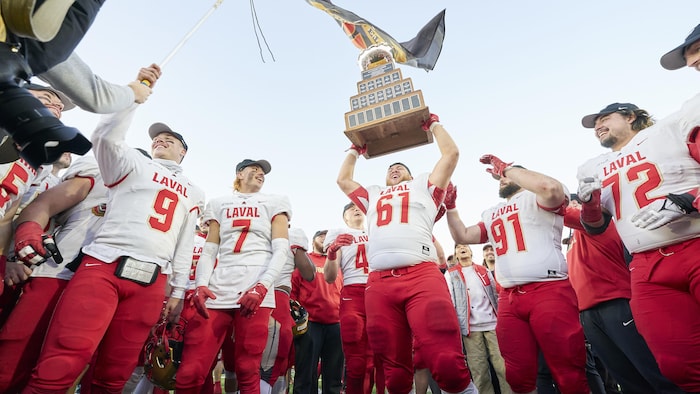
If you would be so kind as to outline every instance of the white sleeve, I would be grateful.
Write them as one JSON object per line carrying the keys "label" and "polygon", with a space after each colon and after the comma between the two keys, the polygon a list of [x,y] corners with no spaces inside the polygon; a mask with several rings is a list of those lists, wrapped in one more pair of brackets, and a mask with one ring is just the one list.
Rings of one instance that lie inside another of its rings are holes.
{"label": "white sleeve", "polygon": [[125,137],[138,105],[134,104],[123,111],[116,113],[102,116],[95,130],[92,135],[93,150],[104,181],[106,185],[111,185],[120,180],[134,168],[135,158],[138,156],[143,157],[139,152],[129,147],[125,142]]}
{"label": "white sleeve", "polygon": [[195,231],[198,213],[196,209],[189,212],[184,224],[181,228],[173,255],[172,266],[172,274],[170,282],[172,288],[171,297],[183,299],[189,283],[189,273],[192,263],[192,253],[194,246],[194,238],[192,235]]}
{"label": "white sleeve", "polygon": [[37,76],[42,80],[64,93],[78,106],[82,109],[89,112],[103,114],[115,113],[124,110],[134,103],[135,97],[133,90],[127,85],[118,85],[104,80],[95,74],[90,68],[76,53],[72,53],[65,61]]}
{"label": "white sleeve", "polygon": [[330,245],[330,244],[334,242],[338,236],[342,233],[342,229],[330,229],[332,230],[328,230],[324,241],[323,249],[325,252]]}
{"label": "white sleeve", "polygon": [[271,288],[279,276],[285,263],[286,263],[289,251],[289,240],[286,238],[276,238],[271,241],[272,251],[272,256],[269,264],[266,270],[262,274],[258,282],[262,283],[268,290]]}
{"label": "white sleeve", "polygon": [[219,247],[219,244],[212,242],[206,242],[202,250],[202,252],[198,261],[195,273],[195,287],[208,286],[212,274],[214,270],[217,255]]}

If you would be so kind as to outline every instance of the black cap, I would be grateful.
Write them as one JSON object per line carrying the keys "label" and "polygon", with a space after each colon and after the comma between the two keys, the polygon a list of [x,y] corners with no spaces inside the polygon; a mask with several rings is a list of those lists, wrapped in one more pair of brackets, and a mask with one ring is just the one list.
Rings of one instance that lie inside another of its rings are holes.
{"label": "black cap", "polygon": [[67,95],[60,91],[49,86],[45,86],[37,84],[31,83],[26,83],[23,87],[29,90],[42,91],[48,91],[54,93],[61,101],[63,105],[63,112],[70,110],[76,107],[76,106],[70,99]]}
{"label": "black cap", "polygon": [[188,146],[185,141],[182,135],[172,130],[170,127],[163,123],[158,122],[153,124],[149,128],[148,133],[151,139],[153,139],[161,133],[167,133],[173,136],[181,142],[185,150],[188,150]]}
{"label": "black cap", "polygon": [[581,201],[577,194],[576,193],[572,193],[571,195],[570,193],[570,201],[575,201],[579,203],[581,203]]}
{"label": "black cap", "polygon": [[692,44],[700,39],[700,24],[694,28],[694,29],[687,37],[683,44],[682,44],[665,54],[661,57],[660,62],[663,68],[670,70],[675,70],[686,66],[686,60],[684,54],[685,49]]}
{"label": "black cap", "polygon": [[488,243],[487,243],[482,247],[482,251],[488,248],[493,248],[492,244]]}
{"label": "black cap", "polygon": [[257,160],[245,159],[236,165],[236,172],[238,172],[249,166],[253,165],[257,165],[261,167],[264,173],[264,174],[268,174],[271,170],[271,166],[269,162],[265,160]]}
{"label": "black cap", "polygon": [[327,230],[320,230],[318,231],[314,234],[313,239],[314,239],[319,236],[322,235],[326,234],[327,232]]}
{"label": "black cap", "polygon": [[355,206],[356,205],[352,202],[351,202],[347,204],[346,204],[343,209],[343,216],[345,212],[349,209]]}
{"label": "black cap", "polygon": [[596,119],[602,116],[617,112],[626,111],[632,111],[640,109],[636,105],[629,103],[612,103],[601,110],[597,113],[588,115],[583,117],[581,122],[584,128],[594,128]]}
{"label": "black cap", "polygon": [[404,167],[410,175],[412,175],[410,170],[405,164],[400,162],[397,162],[392,164],[388,167],[390,168],[396,165],[400,165]]}

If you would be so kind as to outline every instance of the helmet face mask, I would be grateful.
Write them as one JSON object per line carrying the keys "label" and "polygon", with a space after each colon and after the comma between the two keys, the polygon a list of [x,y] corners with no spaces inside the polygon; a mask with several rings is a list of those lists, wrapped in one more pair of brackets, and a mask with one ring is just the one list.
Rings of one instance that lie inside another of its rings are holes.
{"label": "helmet face mask", "polygon": [[180,363],[182,354],[184,329],[182,325],[169,323],[162,321],[156,325],[152,334],[145,346],[145,360],[144,371],[149,380],[155,385],[162,389],[171,390],[175,390],[175,376]]}
{"label": "helmet face mask", "polygon": [[304,307],[300,305],[298,301],[290,299],[290,312],[295,324],[292,328],[293,334],[295,336],[303,335],[307,332],[308,328],[308,313]]}

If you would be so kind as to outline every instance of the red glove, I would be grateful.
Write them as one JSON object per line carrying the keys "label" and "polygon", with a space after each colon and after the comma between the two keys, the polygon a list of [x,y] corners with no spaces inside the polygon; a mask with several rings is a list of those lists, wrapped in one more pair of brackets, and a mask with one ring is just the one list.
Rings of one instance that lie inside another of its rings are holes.
{"label": "red glove", "polygon": [[505,170],[513,164],[512,162],[506,163],[497,157],[491,154],[487,154],[480,157],[480,162],[484,164],[491,165],[493,168],[487,168],[486,171],[487,172],[498,178],[502,177]]}
{"label": "red glove", "polygon": [[51,255],[44,247],[44,239],[41,237],[45,234],[42,227],[38,222],[29,221],[19,224],[15,231],[15,252],[20,260],[28,264],[34,265],[43,263]]}
{"label": "red glove", "polygon": [[358,155],[364,155],[367,151],[367,146],[366,144],[360,147],[357,147],[359,146],[353,144],[348,150],[354,150],[358,152]]}
{"label": "red glove", "polygon": [[423,121],[421,126],[422,128],[425,132],[429,132],[430,131],[430,127],[432,124],[440,121],[438,115],[434,114],[431,113],[427,120]]}
{"label": "red glove", "polygon": [[241,313],[243,317],[252,317],[256,313],[260,306],[268,291],[266,287],[262,283],[258,283],[250,289],[240,298],[238,302],[241,306]]}
{"label": "red glove", "polygon": [[444,203],[446,209],[449,210],[454,209],[456,208],[457,188],[457,187],[450,182],[447,187],[445,192]]}
{"label": "red glove", "polygon": [[207,286],[198,286],[192,298],[192,301],[199,314],[206,319],[210,317],[207,309],[206,304],[207,299],[214,299],[218,298],[210,291]]}
{"label": "red glove", "polygon": [[327,248],[327,255],[328,259],[333,260],[337,260],[337,252],[342,246],[346,246],[351,245],[354,241],[354,237],[350,234],[339,234],[336,238]]}

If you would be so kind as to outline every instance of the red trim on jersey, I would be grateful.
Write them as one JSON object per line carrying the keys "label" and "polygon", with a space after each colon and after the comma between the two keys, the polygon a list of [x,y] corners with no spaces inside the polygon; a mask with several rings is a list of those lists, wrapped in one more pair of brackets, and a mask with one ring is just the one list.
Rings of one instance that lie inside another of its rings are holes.
{"label": "red trim on jersey", "polygon": [[479,243],[486,243],[488,240],[488,233],[484,222],[479,222],[477,225],[479,226],[480,232],[480,239]]}
{"label": "red trim on jersey", "polygon": [[567,195],[564,200],[562,202],[560,206],[554,207],[546,207],[539,204],[539,202],[537,203],[538,207],[546,211],[562,216],[564,216],[566,212],[566,209],[569,203],[569,198]]}
{"label": "red trim on jersey", "polygon": [[77,175],[74,178],[88,179],[90,181],[91,185],[89,191],[92,191],[93,187],[94,187],[95,181],[94,177]]}
{"label": "red trim on jersey", "polygon": [[364,204],[365,200],[368,203],[369,199],[368,191],[363,187],[361,186],[347,195],[354,204],[366,215],[367,213],[367,208]]}
{"label": "red trim on jersey", "polygon": [[114,183],[110,184],[106,184],[104,185],[108,188],[111,188],[115,186],[116,186],[122,182],[127,178],[129,174],[127,174],[125,175]]}
{"label": "red trim on jersey", "polygon": [[700,163],[700,141],[698,141],[698,134],[700,134],[700,126],[696,126],[689,132],[688,137],[687,146],[690,154],[696,161]]}
{"label": "red trim on jersey", "polygon": [[[445,197],[446,191],[445,189],[442,189],[436,186],[432,194],[433,201],[435,202],[437,208],[442,203]],[[429,180],[428,183],[428,188],[432,187],[433,185]]]}

